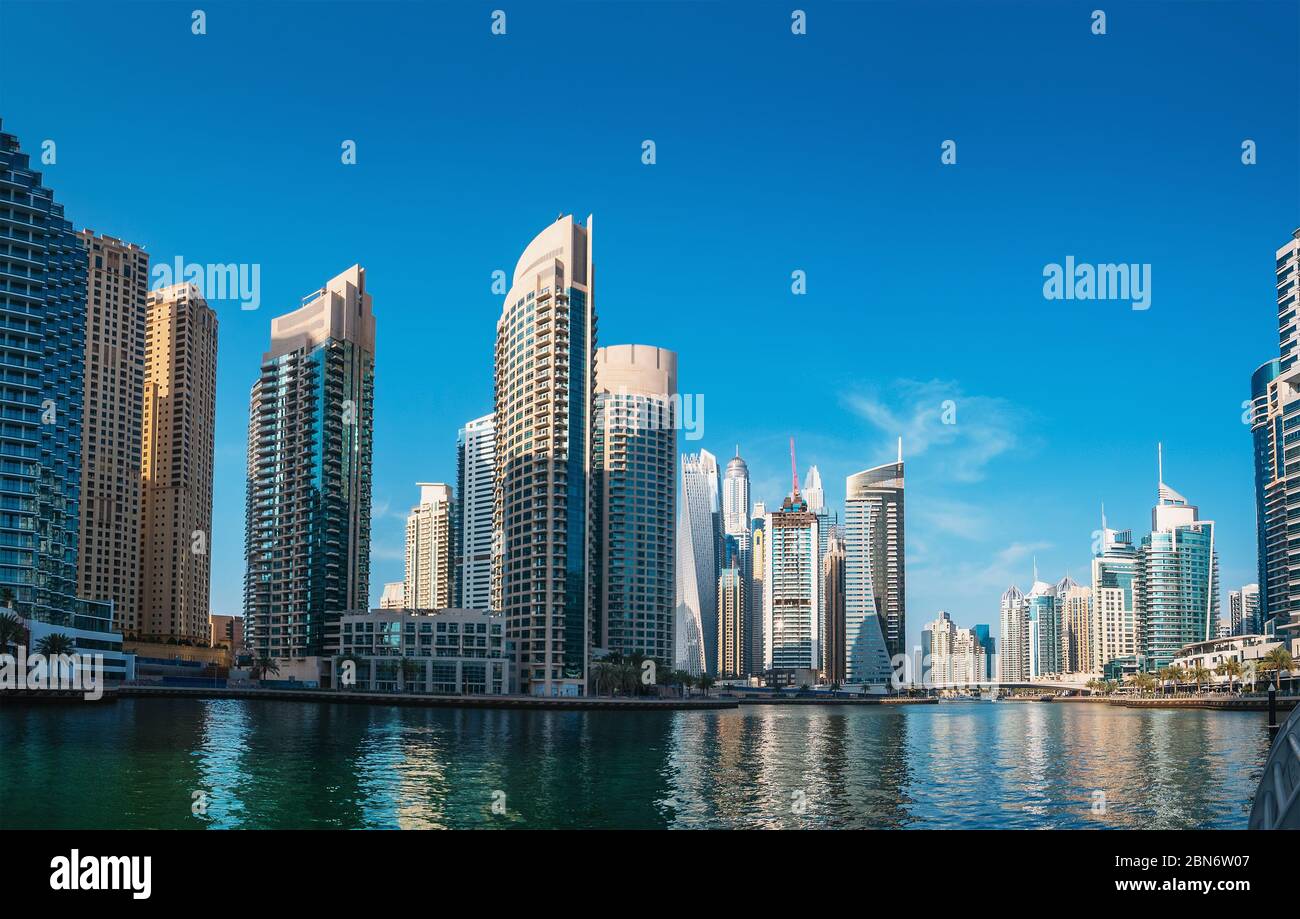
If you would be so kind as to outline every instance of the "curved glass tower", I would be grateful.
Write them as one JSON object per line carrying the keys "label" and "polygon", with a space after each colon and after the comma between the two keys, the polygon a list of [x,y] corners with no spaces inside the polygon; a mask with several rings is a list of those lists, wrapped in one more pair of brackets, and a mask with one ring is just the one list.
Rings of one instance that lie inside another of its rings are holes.
{"label": "curved glass tower", "polygon": [[904,521],[904,471],[900,442],[899,460],[846,477],[845,530],[845,634],[847,683],[879,683],[883,667],[887,679],[892,657],[906,653]]}
{"label": "curved glass tower", "polygon": [[519,259],[498,321],[495,354],[495,410],[496,452],[494,526],[501,532],[501,551],[493,560],[493,594],[507,618],[507,636],[515,641],[523,692],[540,695],[579,695],[585,690],[589,631],[590,457],[596,331],[592,259],[592,218],[583,226],[570,215],[559,218],[530,242]]}

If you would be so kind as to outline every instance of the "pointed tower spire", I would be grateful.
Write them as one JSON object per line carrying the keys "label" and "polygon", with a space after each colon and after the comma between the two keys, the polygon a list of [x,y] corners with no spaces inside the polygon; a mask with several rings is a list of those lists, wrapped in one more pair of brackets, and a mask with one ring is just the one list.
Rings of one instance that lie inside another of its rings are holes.
{"label": "pointed tower spire", "polygon": [[900,435],[898,438],[898,447],[897,460],[898,464],[903,464],[903,459],[902,438]]}
{"label": "pointed tower spire", "polygon": [[1033,557],[1033,581],[1035,584],[1039,581],[1038,575],[1038,571],[1036,557],[1036,553]]}
{"label": "pointed tower spire", "polygon": [[1163,468],[1162,443],[1158,441],[1158,486],[1163,486]]}

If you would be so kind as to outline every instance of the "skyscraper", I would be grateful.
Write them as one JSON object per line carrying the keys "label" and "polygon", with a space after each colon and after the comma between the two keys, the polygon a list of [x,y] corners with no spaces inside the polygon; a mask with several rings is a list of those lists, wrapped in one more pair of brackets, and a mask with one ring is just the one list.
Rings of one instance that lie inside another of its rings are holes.
{"label": "skyscraper", "polygon": [[727,678],[742,676],[746,673],[745,662],[747,607],[747,582],[737,557],[732,556],[720,574],[718,590],[718,634],[717,638],[718,658],[716,665],[718,675]]}
{"label": "skyscraper", "polygon": [[368,608],[375,325],[364,269],[356,264],[304,299],[303,307],[272,320],[270,350],[264,354],[259,378],[251,388],[246,539],[245,620],[253,655],[285,659],[321,657],[343,611]]}
{"label": "skyscraper", "polygon": [[1028,664],[1028,678],[1033,679],[1061,672],[1060,661],[1060,631],[1059,608],[1056,601],[1056,588],[1046,582],[1039,580],[1035,566],[1034,579],[1030,592],[1025,595],[1026,617],[1026,656]]}
{"label": "skyscraper", "polygon": [[494,416],[487,415],[470,421],[457,432],[457,468],[455,546],[455,607],[465,609],[485,610],[494,608],[492,600],[492,579],[494,546],[500,551],[493,525],[495,462],[495,441]]}
{"label": "skyscraper", "polygon": [[847,681],[845,631],[845,568],[846,556],[844,539],[841,533],[832,533],[828,541],[828,549],[823,559],[822,575],[823,581],[823,653],[822,668],[827,682],[833,685],[842,685]]}
{"label": "skyscraper", "polygon": [[1136,591],[1139,563],[1138,553],[1129,530],[1118,531],[1108,528],[1103,509],[1098,550],[1091,563],[1092,585],[1092,669],[1102,671],[1113,661],[1125,659],[1136,663],[1139,650],[1139,622]]}
{"label": "skyscraper", "polygon": [[755,502],[751,513],[750,530],[750,551],[751,555],[747,636],[747,674],[758,674],[764,669],[765,651],[765,594],[764,575],[767,557],[766,510],[764,502]]}
{"label": "skyscraper", "polygon": [[764,577],[765,597],[766,669],[789,670],[821,670],[821,623],[819,617],[822,571],[819,549],[818,517],[812,513],[797,488],[784,500],[780,509],[766,515],[767,553]]}
{"label": "skyscraper", "polygon": [[742,537],[747,546],[751,524],[750,511],[750,479],[747,465],[740,455],[737,447],[736,454],[727,464],[722,485],[722,494],[723,534]]}
{"label": "skyscraper", "polygon": [[1230,635],[1240,635],[1261,634],[1263,625],[1260,615],[1260,588],[1258,584],[1249,584],[1229,593],[1230,621]]}
{"label": "skyscraper", "polygon": [[87,259],[86,346],[85,351],[78,588],[80,596],[113,602],[114,624],[129,638],[140,635],[141,415],[144,367],[146,303],[148,291],[148,255],[137,245],[84,230],[78,234]]}
{"label": "skyscraper", "polygon": [[1158,482],[1158,501],[1152,512],[1152,531],[1142,540],[1136,589],[1139,626],[1140,652],[1145,670],[1152,671],[1167,666],[1182,646],[1215,638],[1219,609],[1218,564],[1214,541],[1214,522],[1199,519],[1198,509],[1164,483],[1161,458]]}
{"label": "skyscraper", "polygon": [[1000,649],[998,655],[998,681],[1004,683],[1024,682],[1029,679],[1028,631],[1026,598],[1019,588],[1012,584],[1002,595],[1000,609]]}
{"label": "skyscraper", "polygon": [[1067,576],[1056,585],[1056,599],[1060,611],[1061,637],[1060,661],[1063,672],[1072,673],[1086,673],[1097,669],[1093,663],[1092,646],[1092,634],[1091,589],[1075,582]]}
{"label": "skyscraper", "polygon": [[617,345],[596,350],[596,407],[593,435],[592,477],[594,549],[592,603],[593,643],[611,653],[644,655],[669,668],[674,664],[676,599],[675,563],[677,422],[673,415],[677,390],[677,355],[673,352],[647,345]]}
{"label": "skyscraper", "polygon": [[442,483],[416,483],[420,489],[420,502],[410,510],[406,523],[404,596],[405,608],[425,610],[439,610],[453,607],[453,589],[452,548],[454,505],[451,487]]}
{"label": "skyscraper", "polygon": [[988,670],[987,653],[975,630],[956,627],[947,611],[940,611],[937,619],[927,625],[923,632],[923,649],[930,657],[926,683],[935,687],[969,687],[984,682]]}
{"label": "skyscraper", "polygon": [[184,283],[154,290],[148,295],[143,379],[141,529],[141,589],[139,633],[148,640],[205,640],[210,634],[209,616],[218,318],[194,286]]}
{"label": "skyscraper", "polygon": [[[113,632],[111,604],[84,600],[77,596],[85,352],[87,254],[52,195],[13,135],[0,132],[0,176],[5,187],[5,207],[0,209],[0,309],[6,329],[0,340],[0,361],[6,368],[0,390],[7,404],[5,425],[0,426],[0,452],[8,459],[0,469],[0,539],[6,547],[6,564],[0,567],[0,595],[30,626],[36,639],[35,623],[57,625],[82,648],[98,654],[112,644],[120,652],[121,635]],[[119,653],[108,662],[110,675],[122,675]]]}
{"label": "skyscraper", "polygon": [[696,454],[686,454],[681,457],[680,503],[677,510],[676,549],[676,658],[678,667],[692,673],[717,673],[717,586],[720,569],[719,551],[721,547],[719,496],[719,472],[716,458],[705,449]]}
{"label": "skyscraper", "polygon": [[1251,419],[1257,513],[1257,535],[1261,626],[1271,621],[1278,627],[1300,628],[1300,541],[1290,536],[1289,523],[1300,516],[1300,433],[1300,367],[1296,363],[1300,348],[1300,321],[1297,317],[1297,275],[1300,270],[1300,228],[1275,254],[1276,305],[1279,335],[1279,357],[1265,362],[1254,371],[1251,381]]}
{"label": "skyscraper", "polygon": [[527,244],[516,265],[496,328],[494,421],[496,436],[494,527],[501,532],[501,551],[494,556],[493,591],[507,620],[507,637],[516,643],[521,687],[526,694],[581,695],[586,684],[592,548],[589,516],[596,324],[594,303],[593,224],[590,215],[585,228],[570,215],[559,218]]}
{"label": "skyscraper", "polygon": [[906,655],[904,520],[904,470],[900,440],[898,460],[847,477],[845,509],[846,650],[848,683],[875,683],[887,678],[892,671],[891,662],[896,655]]}

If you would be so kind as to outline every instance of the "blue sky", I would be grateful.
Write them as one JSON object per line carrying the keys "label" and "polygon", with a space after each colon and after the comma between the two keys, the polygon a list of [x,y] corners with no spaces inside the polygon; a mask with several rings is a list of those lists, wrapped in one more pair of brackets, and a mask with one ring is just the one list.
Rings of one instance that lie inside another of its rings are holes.
{"label": "blue sky", "polygon": [[[705,396],[703,446],[725,458],[739,442],[759,498],[778,503],[789,486],[788,437],[796,436],[802,474],[816,462],[833,504],[842,505],[845,475],[891,459],[900,432],[907,450],[909,639],[942,608],[960,623],[996,622],[999,593],[1012,581],[1027,587],[1034,555],[1044,578],[1085,574],[1102,499],[1112,525],[1144,530],[1156,492],[1156,441],[1164,440],[1166,479],[1218,523],[1224,589],[1256,579],[1250,439],[1240,414],[1253,368],[1277,353],[1272,255],[1300,222],[1300,152],[1296,120],[1300,23],[1296,3],[807,3],[808,35],[790,34],[790,5],[473,3],[450,5],[204,2],[208,35],[191,35],[191,4],[0,3],[0,116],[29,152],[54,138],[59,160],[44,173],[75,224],[146,245],[155,261],[259,263],[262,308],[221,304],[212,612],[241,610],[246,403],[273,317],[355,261],[366,266],[378,327],[372,595],[400,575],[404,517],[420,481],[453,480],[456,428],[492,407],[493,270],[511,271],[522,246],[559,213],[594,214],[600,342],[656,344],[679,352],[681,390]],[[1152,308],[1134,312],[1125,301],[1045,301],[1042,268],[1069,255],[1082,262],[1150,263]],[[507,35],[489,33],[493,7],[506,8]],[[1092,35],[1089,13],[1106,8],[1107,35]],[[357,141],[357,165],[339,163],[344,139]],[[957,165],[940,164],[940,144],[957,141]],[[1240,163],[1244,139],[1257,142],[1258,164]],[[807,295],[790,293],[793,270],[807,272]],[[656,141],[657,164],[641,164],[642,140]],[[939,421],[947,399],[956,403],[957,424]]]}

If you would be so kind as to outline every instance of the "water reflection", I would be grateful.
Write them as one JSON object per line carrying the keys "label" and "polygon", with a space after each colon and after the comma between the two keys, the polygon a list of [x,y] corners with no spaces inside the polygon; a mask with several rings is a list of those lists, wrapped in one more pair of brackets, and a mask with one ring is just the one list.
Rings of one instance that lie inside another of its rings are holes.
{"label": "water reflection", "polygon": [[[752,707],[720,712],[636,713],[448,710],[242,701],[134,700],[99,706],[4,706],[0,717],[0,827],[676,827],[805,828],[986,827],[1243,827],[1268,744],[1262,717],[1249,713],[1133,710],[1086,704],[970,703],[920,707]],[[197,790],[207,811],[193,807]]]}

